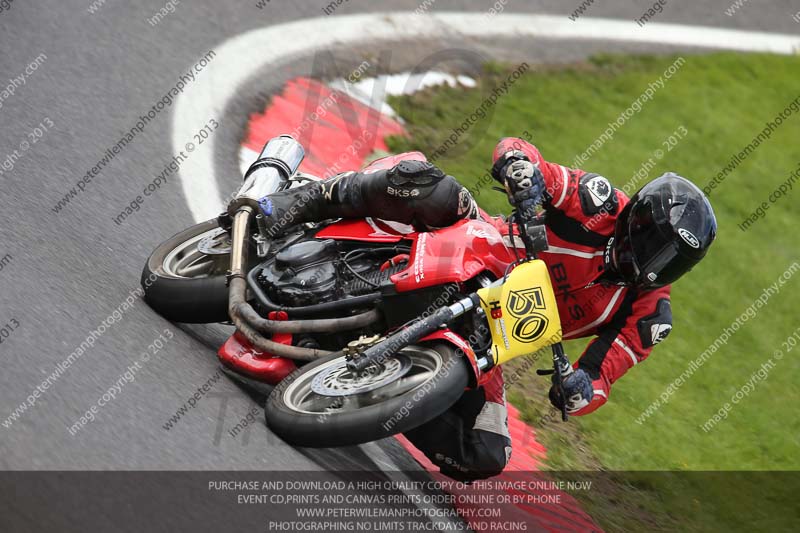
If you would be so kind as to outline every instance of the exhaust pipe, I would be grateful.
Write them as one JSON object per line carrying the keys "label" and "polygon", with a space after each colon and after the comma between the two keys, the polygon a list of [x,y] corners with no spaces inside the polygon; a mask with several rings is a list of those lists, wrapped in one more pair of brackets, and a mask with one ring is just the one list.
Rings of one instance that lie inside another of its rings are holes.
{"label": "exhaust pipe", "polygon": [[[284,135],[272,139],[266,144],[259,157],[251,166],[245,174],[244,183],[228,206],[228,212],[233,218],[231,233],[231,256],[230,271],[228,275],[229,285],[229,316],[239,331],[258,349],[276,355],[301,360],[313,360],[332,353],[328,351],[298,347],[274,342],[262,336],[248,319],[258,315],[246,299],[247,286],[245,269],[247,264],[248,238],[251,219],[254,213],[260,213],[260,203],[266,196],[284,188],[289,179],[296,171],[304,156],[304,149],[295,139],[288,135]],[[269,325],[257,323],[261,328]]]}
{"label": "exhaust pipe", "polygon": [[259,157],[249,168],[245,174],[243,183],[233,200],[228,204],[228,214],[233,217],[241,207],[248,206],[256,213],[260,213],[260,202],[267,196],[284,188],[291,176],[295,174],[304,158],[305,152],[301,145],[290,135],[282,135],[272,139],[266,143]]}
{"label": "exhaust pipe", "polygon": [[232,230],[231,268],[228,276],[229,282],[229,315],[238,330],[259,350],[276,355],[299,360],[315,360],[332,352],[321,350],[300,347],[274,342],[261,335],[249,322],[246,317],[258,314],[246,300],[246,290],[247,286],[243,266],[247,264],[247,239],[252,211],[248,205],[244,205],[235,213]]}
{"label": "exhaust pipe", "polygon": [[247,237],[249,232],[250,220],[253,210],[250,206],[244,205],[237,210],[234,216],[231,232],[231,260],[229,276],[229,280],[236,278],[246,280],[244,271],[247,257]]}

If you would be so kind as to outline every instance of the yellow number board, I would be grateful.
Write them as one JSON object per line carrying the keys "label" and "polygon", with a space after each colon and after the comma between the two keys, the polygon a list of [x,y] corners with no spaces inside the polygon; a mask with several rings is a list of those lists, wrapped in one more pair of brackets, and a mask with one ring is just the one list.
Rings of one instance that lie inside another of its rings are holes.
{"label": "yellow number board", "polygon": [[531,260],[516,266],[504,281],[498,280],[494,285],[477,290],[490,327],[493,342],[492,351],[495,364],[502,364],[514,358],[532,353],[561,340],[561,325],[554,293],[546,265],[540,260]]}

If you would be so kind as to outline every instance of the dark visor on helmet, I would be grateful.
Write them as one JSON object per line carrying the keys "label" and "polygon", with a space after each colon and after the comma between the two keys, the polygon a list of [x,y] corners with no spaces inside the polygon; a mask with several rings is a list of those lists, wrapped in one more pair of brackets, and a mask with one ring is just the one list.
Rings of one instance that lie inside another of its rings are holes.
{"label": "dark visor on helmet", "polygon": [[660,233],[658,226],[652,218],[652,211],[646,203],[638,203],[636,210],[629,209],[620,214],[623,218],[616,248],[617,253],[616,262],[620,274],[628,281],[642,287],[660,287],[673,282],[685,272],[684,262],[680,256],[675,241]]}

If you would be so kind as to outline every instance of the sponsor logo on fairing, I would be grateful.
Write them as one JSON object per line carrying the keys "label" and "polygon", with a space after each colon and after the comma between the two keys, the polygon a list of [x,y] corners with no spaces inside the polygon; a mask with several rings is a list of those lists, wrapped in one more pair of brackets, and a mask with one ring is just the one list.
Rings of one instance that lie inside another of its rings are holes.
{"label": "sponsor logo on fairing", "polygon": [[505,321],[503,317],[497,319],[495,323],[495,328],[497,332],[499,327],[499,331],[503,340],[504,345],[506,350],[510,349],[510,345],[507,334]]}
{"label": "sponsor logo on fairing", "polygon": [[502,318],[503,314],[499,301],[495,300],[489,303],[491,310],[491,317],[494,319],[498,319]]}

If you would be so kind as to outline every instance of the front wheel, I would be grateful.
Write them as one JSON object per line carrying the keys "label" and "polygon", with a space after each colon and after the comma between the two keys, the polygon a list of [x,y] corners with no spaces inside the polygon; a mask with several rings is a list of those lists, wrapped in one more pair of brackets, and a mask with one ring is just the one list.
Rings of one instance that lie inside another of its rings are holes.
{"label": "front wheel", "polygon": [[412,429],[443,413],[461,397],[468,382],[468,372],[464,360],[448,344],[414,345],[405,348],[379,365],[372,365],[359,375],[347,369],[345,356],[338,352],[303,367],[287,377],[273,390],[266,404],[266,419],[269,426],[276,434],[291,444],[306,447],[328,447],[352,445],[376,440]]}
{"label": "front wheel", "polygon": [[144,298],[150,307],[170,321],[190,323],[206,323],[227,321],[228,290],[226,284],[226,272],[230,264],[230,238],[227,232],[220,227],[216,218],[189,228],[175,235],[158,246],[148,259],[143,270],[141,282],[144,290]]}

